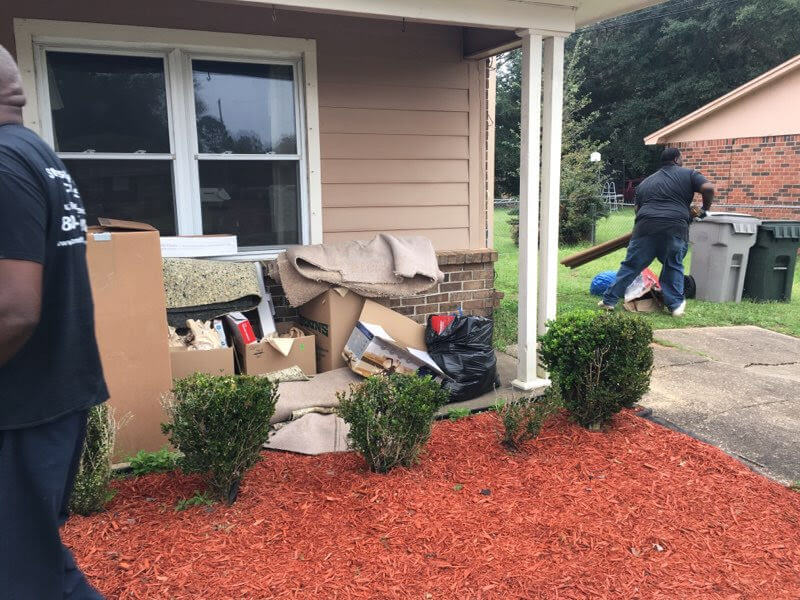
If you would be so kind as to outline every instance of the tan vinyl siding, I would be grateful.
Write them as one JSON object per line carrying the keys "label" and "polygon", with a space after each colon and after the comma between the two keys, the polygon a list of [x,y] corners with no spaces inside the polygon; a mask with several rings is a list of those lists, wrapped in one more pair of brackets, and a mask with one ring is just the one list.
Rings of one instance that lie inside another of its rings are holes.
{"label": "tan vinyl siding", "polygon": [[398,206],[416,207],[421,206],[467,206],[466,199],[468,195],[468,183],[433,183],[422,185],[415,183],[378,183],[376,184],[339,184],[329,185],[323,184],[323,196],[327,207],[365,207]]}
{"label": "tan vinyl siding", "polygon": [[[418,228],[406,230],[393,230],[388,233],[400,236],[421,235],[425,236],[432,240],[438,247],[445,248],[469,248],[469,239],[468,230],[463,228],[437,229],[438,228],[425,229]],[[357,240],[367,240],[372,238],[376,232],[368,231],[370,232],[326,232],[325,236],[326,242],[333,243],[342,241]]]}
{"label": "tan vinyl siding", "polygon": [[347,84],[327,83],[319,90],[319,101],[322,106],[333,107],[422,110],[466,112],[469,108],[468,91],[464,89],[434,88],[425,88],[405,86],[376,86],[368,84]]}
{"label": "tan vinyl siding", "polygon": [[321,136],[322,159],[465,159],[469,158],[468,136],[396,135],[388,134],[324,133]]}
{"label": "tan vinyl siding", "polygon": [[352,231],[360,232],[384,229],[388,231],[410,229],[419,227],[423,229],[435,229],[444,224],[457,228],[467,228],[469,219],[468,207],[462,206],[452,207],[431,206],[427,207],[414,207],[412,211],[405,207],[381,207],[377,210],[366,210],[360,207],[356,208],[330,208],[324,212],[323,218],[325,231],[331,233],[336,233]]}
{"label": "tan vinyl siding", "polygon": [[0,43],[13,49],[13,17],[80,21],[308,38],[317,39],[318,84],[322,181],[323,233],[325,241],[365,239],[381,231],[427,235],[439,250],[477,248],[485,246],[485,106],[486,81],[484,63],[463,61],[461,28],[427,24],[401,22],[278,10],[274,21],[270,8],[187,0],[142,0],[136,3],[99,3],[88,0],[55,3],[44,0],[11,0],[0,7]]}

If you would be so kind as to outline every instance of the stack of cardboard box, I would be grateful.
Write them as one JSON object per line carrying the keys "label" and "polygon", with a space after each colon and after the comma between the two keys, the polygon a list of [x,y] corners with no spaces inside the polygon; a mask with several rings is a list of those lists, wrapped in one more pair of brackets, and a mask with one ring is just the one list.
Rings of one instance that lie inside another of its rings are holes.
{"label": "stack of cardboard box", "polygon": [[[256,375],[274,372],[298,365],[307,376],[346,367],[364,377],[379,372],[415,372],[421,368],[436,374],[442,374],[426,352],[423,326],[394,311],[345,289],[331,289],[301,307],[299,323],[280,323],[273,325],[265,303],[258,311],[260,321],[268,319],[279,337],[293,329],[295,336],[278,344],[265,339],[245,343],[230,334],[228,346],[203,351],[169,347],[165,294],[162,273],[162,243],[157,230],[146,224],[102,218],[100,226],[90,228],[87,238],[87,256],[95,306],[96,332],[104,370],[117,418],[128,421],[117,437],[115,459],[119,461],[139,450],[157,450],[167,443],[159,425],[166,419],[162,407],[162,398],[171,391],[172,380],[200,372],[219,376],[238,372]],[[214,243],[230,241],[219,238]]]}

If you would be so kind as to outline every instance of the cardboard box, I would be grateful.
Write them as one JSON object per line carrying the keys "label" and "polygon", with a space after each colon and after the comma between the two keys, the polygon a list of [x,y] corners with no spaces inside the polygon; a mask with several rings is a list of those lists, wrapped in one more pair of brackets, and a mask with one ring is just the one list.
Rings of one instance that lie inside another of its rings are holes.
{"label": "cardboard box", "polygon": [[101,227],[90,227],[87,236],[87,261],[94,302],[96,334],[106,381],[110,392],[110,404],[118,421],[128,420],[117,434],[114,460],[119,461],[139,450],[156,451],[168,443],[159,426],[166,420],[161,405],[162,396],[170,391],[172,383],[161,256],[158,231],[146,224],[100,218]]}
{"label": "cardboard box", "polygon": [[299,308],[299,325],[302,330],[316,337],[317,372],[326,372],[347,366],[341,355],[364,306],[364,298],[355,293],[342,288],[334,288],[318,296]]}
{"label": "cardboard box", "polygon": [[343,356],[349,367],[356,373],[365,377],[382,373],[394,372],[412,374],[424,369],[442,378],[446,377],[427,352],[424,339],[425,327],[398,313],[369,300],[367,300],[343,352]]}
{"label": "cardboard box", "polygon": [[[306,375],[313,375],[317,373],[316,365],[315,336],[309,335],[292,339],[292,346],[286,357],[266,341],[258,342],[237,348],[241,363],[241,369],[243,373],[253,375],[270,373],[294,366],[299,366]],[[286,333],[292,327],[297,327],[292,323],[277,323],[277,329],[279,333]]]}
{"label": "cardboard box", "polygon": [[663,304],[659,299],[649,294],[647,296],[624,302],[623,306],[626,311],[634,312],[651,313],[663,311]]}
{"label": "cardboard box", "polygon": [[238,251],[238,240],[236,235],[199,235],[195,236],[165,236],[160,238],[162,257],[182,257],[193,258],[235,255]]}
{"label": "cardboard box", "polygon": [[234,375],[234,352],[232,347],[208,350],[190,350],[186,348],[170,348],[170,355],[172,379],[180,379],[196,373],[205,373],[211,375]]}

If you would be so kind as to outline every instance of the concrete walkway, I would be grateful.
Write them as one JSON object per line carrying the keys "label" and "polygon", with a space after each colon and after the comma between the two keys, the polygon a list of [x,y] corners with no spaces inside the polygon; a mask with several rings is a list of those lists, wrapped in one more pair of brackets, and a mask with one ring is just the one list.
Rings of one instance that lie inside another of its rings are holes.
{"label": "concrete walkway", "polygon": [[653,415],[719,447],[764,474],[784,483],[800,481],[800,339],[751,326],[659,330],[655,332],[655,365],[649,394],[641,402],[653,411]]}

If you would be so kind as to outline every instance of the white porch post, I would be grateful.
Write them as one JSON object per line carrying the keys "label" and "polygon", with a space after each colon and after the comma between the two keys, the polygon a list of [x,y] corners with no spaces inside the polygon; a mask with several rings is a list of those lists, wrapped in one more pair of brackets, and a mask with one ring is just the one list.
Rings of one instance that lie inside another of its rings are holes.
{"label": "white porch post", "polygon": [[519,253],[518,366],[517,378],[513,383],[514,387],[528,392],[547,383],[537,377],[537,352],[536,343],[537,321],[538,243],[540,192],[540,146],[542,71],[543,52],[541,35],[530,30],[517,31],[522,40],[520,152],[521,156],[520,175]]}
{"label": "white porch post", "polygon": [[[544,37],[544,51],[543,55],[544,69],[543,99],[542,150],[542,187],[539,268],[537,334],[542,335],[546,330],[546,322],[556,318],[558,258],[561,153],[564,73],[564,37],[560,35]],[[548,375],[540,368],[538,374],[542,379]]]}

